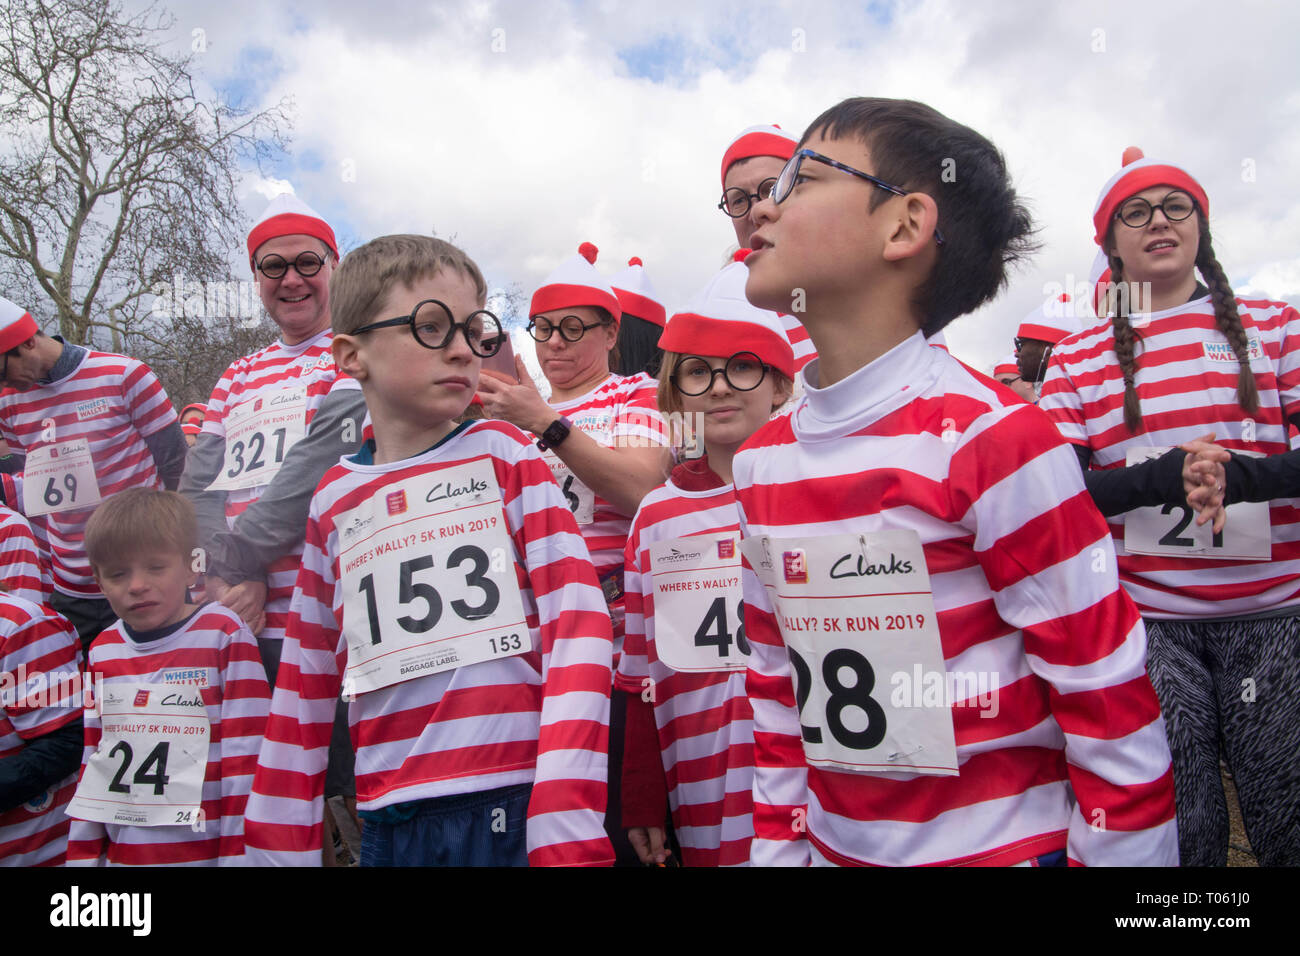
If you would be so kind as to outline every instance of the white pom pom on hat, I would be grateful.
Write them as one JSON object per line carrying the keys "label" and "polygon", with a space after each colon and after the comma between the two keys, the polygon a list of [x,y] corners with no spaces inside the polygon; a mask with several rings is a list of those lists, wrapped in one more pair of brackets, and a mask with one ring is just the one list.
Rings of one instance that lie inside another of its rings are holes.
{"label": "white pom pom on hat", "polygon": [[623,314],[643,319],[663,328],[666,321],[666,310],[646,275],[642,261],[638,256],[628,260],[628,266],[610,278],[609,283],[619,301]]}
{"label": "white pom pom on hat", "polygon": [[1114,214],[1122,203],[1136,194],[1154,186],[1165,185],[1185,190],[1197,201],[1203,214],[1209,217],[1208,197],[1203,188],[1191,174],[1177,165],[1146,159],[1141,149],[1131,146],[1123,152],[1121,169],[1104,186],[1094,207],[1093,222],[1095,231],[1094,240],[1098,245],[1102,245]]}
{"label": "white pom pom on hat", "polygon": [[724,187],[727,170],[738,160],[761,156],[770,156],[786,160],[792,157],[797,146],[797,139],[784,131],[777,124],[748,127],[735,137],[724,153],[721,169],[721,176]]}
{"label": "white pom pom on hat", "polygon": [[37,334],[39,330],[35,321],[28,311],[5,298],[0,297],[0,352],[8,352]]}
{"label": "white pom pom on hat", "polygon": [[688,303],[683,310],[669,318],[658,346],[665,351],[723,358],[744,351],[753,352],[760,360],[792,379],[794,375],[794,351],[777,312],[759,309],[749,303],[744,294],[748,271],[742,260],[752,250],[742,249],[737,252],[734,260],[714,276]]}
{"label": "white pom pom on hat", "polygon": [[338,252],[334,231],[324,219],[293,193],[284,193],[271,200],[263,214],[248,235],[247,244],[251,266],[255,251],[268,240],[285,236],[304,235],[319,239],[327,245],[337,260]]}
{"label": "white pom pom on hat", "polygon": [[1017,332],[1017,337],[1040,340],[1055,345],[1067,337],[1081,331],[1081,324],[1073,314],[1072,299],[1067,292],[1048,299],[1028,314],[1022,321]]}
{"label": "white pom pom on hat", "polygon": [[617,296],[609,283],[594,266],[598,253],[597,247],[588,241],[580,245],[578,253],[563,261],[533,294],[530,304],[529,317],[542,313],[579,306],[599,307],[608,311],[617,323],[621,318],[622,309]]}

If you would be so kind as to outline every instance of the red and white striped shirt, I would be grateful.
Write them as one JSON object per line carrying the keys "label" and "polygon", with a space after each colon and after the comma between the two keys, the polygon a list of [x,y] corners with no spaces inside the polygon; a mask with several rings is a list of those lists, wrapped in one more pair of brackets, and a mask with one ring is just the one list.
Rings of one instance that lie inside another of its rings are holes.
{"label": "red and white striped shirt", "polygon": [[[795,413],[763,426],[738,453],[733,466],[743,534],[802,537],[908,529],[919,536],[931,584],[945,673],[987,675],[996,708],[979,708],[952,701],[958,776],[936,776],[899,772],[861,773],[808,765],[804,756],[787,649],[768,594],[745,561],[746,631],[751,648],[747,686],[755,715],[754,864],[1012,864],[1065,848],[1075,864],[1173,865],[1177,857],[1170,755],[1156,697],[1145,673],[1145,631],[1134,607],[1119,587],[1107,531],[1083,485],[1076,457],[1036,408],[1007,402],[1003,393],[917,334],[844,380],[818,390],[816,364],[807,369],[808,392]],[[894,679],[880,673],[870,694],[888,700]],[[840,711],[846,724],[863,713],[855,704]],[[805,711],[803,723],[822,723],[818,715]]]}
{"label": "red and white striped shirt", "polygon": [[[89,351],[71,374],[56,382],[20,392],[9,388],[0,393],[0,435],[10,446],[30,454],[39,447],[87,438],[101,500],[129,487],[161,488],[155,461],[143,439],[177,422],[177,416],[155,374],[143,363],[120,355]],[[50,550],[54,589],[70,596],[102,598],[85,554],[83,542],[85,525],[94,507],[44,515]],[[22,482],[14,476],[3,476],[8,505],[21,511]]]}
{"label": "red and white striped shirt", "polygon": [[[1131,434],[1123,420],[1124,383],[1109,321],[1064,340],[1054,349],[1040,403],[1067,440],[1090,450],[1093,469],[1123,468],[1129,448],[1175,446],[1211,432],[1225,449],[1271,454],[1289,451],[1288,420],[1300,414],[1300,315],[1286,303],[1237,299],[1238,308],[1248,340],[1260,404],[1257,414],[1248,414],[1237,401],[1238,362],[1222,333],[1217,330],[1212,302],[1207,296],[1173,309],[1133,317],[1137,335],[1135,383],[1142,413],[1141,430]],[[1143,615],[1158,619],[1227,617],[1300,604],[1300,498],[1272,500],[1269,507],[1272,547],[1271,561],[1219,560],[1132,554],[1125,550],[1125,514],[1108,518],[1118,557],[1121,580]]]}
{"label": "red and white striped shirt", "polygon": [[0,588],[17,597],[23,598],[36,604],[48,603],[51,594],[51,583],[48,569],[30,525],[20,514],[0,504]]}
{"label": "red and white striped shirt", "polygon": [[[228,367],[215,387],[208,404],[202,431],[226,439],[226,417],[231,410],[244,403],[271,396],[282,389],[306,386],[305,427],[309,428],[316,412],[336,381],[349,379],[339,375],[331,353],[332,331],[327,329],[316,336],[296,345],[287,345],[279,340],[256,352],[238,359]],[[300,543],[290,552],[271,562],[266,571],[265,625],[259,636],[263,639],[282,639],[287,621],[290,601],[301,560],[302,547]],[[227,491],[226,514],[228,527],[233,529],[237,518],[264,494],[266,484],[257,487]]]}
{"label": "red and white striped shirt", "polygon": [[[144,826],[110,824],[73,819],[68,848],[68,865],[244,865],[244,812],[269,711],[270,693],[256,640],[237,615],[215,602],[204,605],[178,631],[141,644],[129,638],[120,620],[99,635],[90,648],[88,671],[97,689],[111,685],[168,684],[200,690],[211,728],[206,771],[202,787],[202,825]],[[84,715],[86,741],[82,769],[100,744],[101,722],[94,708],[87,708]]]}
{"label": "red and white striped shirt", "polygon": [[399,482],[431,475],[474,460],[490,460],[501,493],[515,572],[534,651],[461,666],[358,694],[349,707],[359,809],[376,810],[395,804],[531,783],[527,841],[530,865],[606,864],[614,858],[602,826],[605,805],[611,641],[609,614],[576,524],[539,453],[518,429],[499,421],[469,422],[431,450],[392,465],[373,465],[346,458],[325,474],[312,502],[303,557],[267,731],[248,811],[248,846],[255,863],[319,865],[323,786],[334,710],[349,652],[343,632],[339,518]]}
{"label": "red and white striped shirt", "polygon": [[[63,616],[17,597],[0,594],[0,762],[20,752],[28,742],[53,732],[80,718],[82,703],[78,637]],[[0,866],[63,865],[70,826],[65,809],[74,792],[77,778],[74,772],[40,797],[0,814]]]}
{"label": "red and white striped shirt", "polygon": [[[643,373],[630,376],[611,375],[588,394],[566,401],[549,403],[555,411],[569,418],[574,428],[584,432],[606,448],[632,445],[641,447],[668,446],[671,442],[657,404],[657,382]],[[623,514],[601,496],[594,496],[593,522],[579,525],[598,577],[603,579],[612,572],[621,572],[631,516]],[[620,597],[611,606],[614,622],[614,666],[617,667],[623,639],[623,601]],[[571,508],[576,511],[578,491],[564,489]],[[545,457],[554,469],[560,463],[552,451]],[[574,476],[574,484],[582,484]]]}
{"label": "red and white striped shirt", "polygon": [[676,672],[660,660],[656,638],[656,617],[650,545],[682,537],[738,530],[739,525],[734,489],[706,467],[707,458],[677,467],[667,483],[648,494],[634,519],[626,551],[626,638],[615,686],[631,694],[643,695],[647,688],[653,688],[652,698],[675,832],[687,866],[748,865],[752,835],[753,713],[746,695],[744,670],[720,670],[704,673]]}

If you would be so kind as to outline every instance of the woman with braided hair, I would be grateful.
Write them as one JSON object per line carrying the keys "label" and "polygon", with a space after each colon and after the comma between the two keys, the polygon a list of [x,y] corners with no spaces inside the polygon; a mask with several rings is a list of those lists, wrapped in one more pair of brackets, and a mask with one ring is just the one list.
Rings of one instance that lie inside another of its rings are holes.
{"label": "woman with braided hair", "polygon": [[1226,864],[1228,822],[1219,764],[1221,750],[1233,772],[1251,845],[1263,865],[1300,865],[1300,696],[1293,691],[1300,674],[1300,503],[1295,475],[1286,473],[1288,423],[1300,421],[1300,315],[1286,303],[1236,298],[1214,253],[1208,223],[1208,197],[1199,183],[1180,166],[1148,160],[1131,147],[1121,169],[1103,189],[1094,212],[1095,238],[1107,257],[1111,275],[1099,312],[1106,320],[1060,344],[1051,361],[1040,404],[1079,453],[1089,491],[1112,528],[1122,583],[1143,614],[1148,635],[1148,671],[1161,703],[1172,756],[1182,865]]}

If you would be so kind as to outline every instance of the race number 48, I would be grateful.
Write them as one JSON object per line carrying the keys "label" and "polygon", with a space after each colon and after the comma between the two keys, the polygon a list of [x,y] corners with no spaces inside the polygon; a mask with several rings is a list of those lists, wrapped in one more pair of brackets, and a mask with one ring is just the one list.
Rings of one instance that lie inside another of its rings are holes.
{"label": "race number 48", "polygon": [[693,636],[695,646],[701,648],[715,647],[720,660],[726,658],[729,654],[733,640],[740,654],[750,655],[750,647],[745,635],[744,614],[744,601],[738,603],[736,615],[736,628],[734,636],[728,628],[726,598],[719,596],[712,601]]}

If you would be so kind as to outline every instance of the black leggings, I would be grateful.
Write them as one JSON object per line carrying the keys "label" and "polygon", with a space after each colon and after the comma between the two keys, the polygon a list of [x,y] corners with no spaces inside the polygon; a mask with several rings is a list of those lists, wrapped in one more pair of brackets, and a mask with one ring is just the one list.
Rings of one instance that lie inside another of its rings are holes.
{"label": "black leggings", "polygon": [[1226,866],[1229,831],[1228,816],[1219,763],[1221,749],[1233,775],[1250,844],[1261,866],[1300,866],[1300,677],[1300,616],[1221,622],[1145,620],[1148,638],[1148,672],[1159,699],[1173,760],[1180,855],[1182,866]]}

